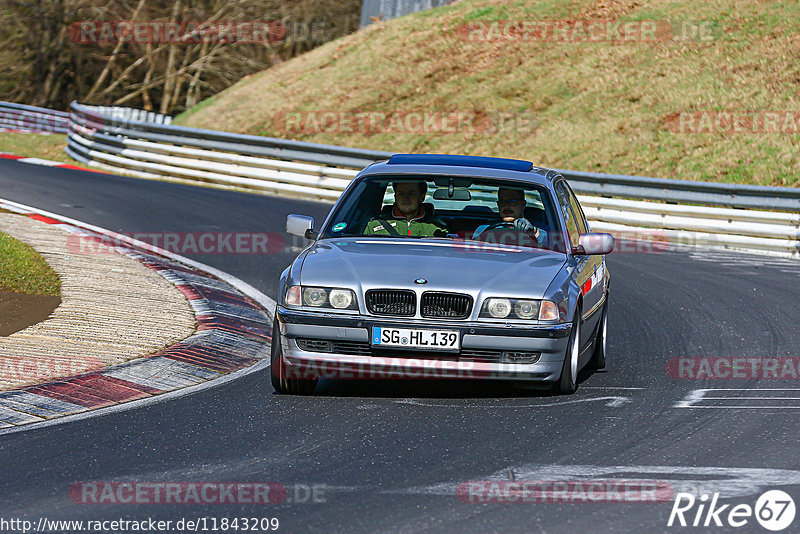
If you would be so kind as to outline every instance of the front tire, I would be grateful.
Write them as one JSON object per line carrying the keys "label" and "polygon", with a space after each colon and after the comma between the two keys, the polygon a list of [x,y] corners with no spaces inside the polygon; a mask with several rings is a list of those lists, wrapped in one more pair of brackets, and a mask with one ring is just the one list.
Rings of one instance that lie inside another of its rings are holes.
{"label": "front tire", "polygon": [[559,394],[566,395],[573,394],[577,389],[577,379],[580,349],[580,321],[581,315],[579,307],[575,312],[575,319],[573,323],[569,340],[559,381],[556,383],[555,392]]}
{"label": "front tire", "polygon": [[314,391],[318,382],[318,378],[309,379],[305,378],[288,378],[285,361],[282,355],[281,337],[278,319],[275,317],[273,324],[271,347],[271,360],[270,364],[271,380],[274,389],[280,393],[299,395],[311,395]]}

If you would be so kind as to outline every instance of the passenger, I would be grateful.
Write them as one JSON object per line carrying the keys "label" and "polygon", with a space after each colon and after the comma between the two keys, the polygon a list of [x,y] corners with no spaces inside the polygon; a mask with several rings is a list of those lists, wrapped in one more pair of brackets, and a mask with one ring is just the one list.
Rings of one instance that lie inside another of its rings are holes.
{"label": "passenger", "polygon": [[365,235],[411,236],[416,237],[446,237],[448,232],[444,223],[437,219],[433,218],[432,210],[426,210],[423,204],[427,190],[427,184],[423,181],[412,181],[408,182],[393,182],[395,198],[391,214],[387,216],[380,216],[368,222],[364,231]]}
{"label": "passenger", "polygon": [[512,188],[500,187],[498,190],[498,198],[497,203],[500,215],[504,222],[491,224],[482,225],[477,228],[473,234],[472,239],[476,240],[487,230],[505,228],[531,235],[535,238],[539,246],[542,246],[546,241],[547,236],[545,231],[537,227],[524,217],[524,210],[526,205],[525,194],[524,190]]}

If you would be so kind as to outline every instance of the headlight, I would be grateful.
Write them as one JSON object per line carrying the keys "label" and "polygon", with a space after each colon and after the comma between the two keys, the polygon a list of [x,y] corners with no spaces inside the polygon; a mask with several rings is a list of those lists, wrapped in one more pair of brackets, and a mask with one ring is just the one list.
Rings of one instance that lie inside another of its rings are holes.
{"label": "headlight", "polygon": [[358,307],[355,294],[352,290],[343,288],[334,288],[299,286],[290,286],[286,293],[284,304],[289,307],[309,307],[327,309],[358,311]]}
{"label": "headlight", "polygon": [[333,307],[337,309],[345,309],[349,308],[354,301],[353,292],[349,290],[343,289],[332,289],[330,292],[330,302]]}
{"label": "headlight", "polygon": [[520,300],[516,302],[514,307],[514,311],[517,316],[523,319],[531,319],[537,316],[539,309],[539,302],[531,300]]}
{"label": "headlight", "polygon": [[547,300],[492,298],[484,299],[484,303],[479,317],[493,319],[528,320],[535,320],[550,321],[559,319],[559,313],[556,304]]}
{"label": "headlight", "polygon": [[303,304],[315,307],[320,307],[326,304],[328,300],[327,292],[322,288],[307,287],[303,289]]}
{"label": "headlight", "polygon": [[511,313],[511,304],[510,300],[493,298],[487,300],[485,308],[489,315],[494,318],[505,318]]}

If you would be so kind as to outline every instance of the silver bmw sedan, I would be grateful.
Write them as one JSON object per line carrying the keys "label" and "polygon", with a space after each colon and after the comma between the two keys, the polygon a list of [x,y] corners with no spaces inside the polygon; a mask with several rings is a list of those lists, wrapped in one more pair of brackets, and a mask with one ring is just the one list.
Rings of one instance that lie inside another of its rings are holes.
{"label": "silver bmw sedan", "polygon": [[354,178],[318,230],[309,216],[288,215],[286,232],[312,241],[281,275],[271,345],[271,375],[274,388],[281,393],[312,394],[320,379],[396,379],[453,378],[507,380],[568,394],[576,392],[578,371],[587,366],[597,369],[605,367],[607,311],[609,276],[604,256],[615,248],[611,234],[592,233],[574,193],[562,175],[525,161],[473,156],[400,154],[367,167]]}

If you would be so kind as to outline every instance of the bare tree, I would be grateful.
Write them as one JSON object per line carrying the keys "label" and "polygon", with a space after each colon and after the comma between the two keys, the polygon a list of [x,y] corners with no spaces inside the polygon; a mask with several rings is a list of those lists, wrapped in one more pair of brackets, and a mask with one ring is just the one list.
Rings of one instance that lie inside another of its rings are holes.
{"label": "bare tree", "polygon": [[[6,7],[0,8],[0,99],[63,109],[73,100],[99,104],[130,105],[172,114],[181,111],[222,90],[246,76],[307,51],[323,43],[356,30],[361,0],[113,0],[106,2],[99,0],[5,0]],[[120,21],[146,21],[166,25],[171,22],[180,26],[180,37],[165,38],[164,34],[141,40],[130,33],[119,33]],[[206,31],[216,23],[229,29],[227,23],[268,22],[269,39],[242,42],[221,31],[217,33]]]}

